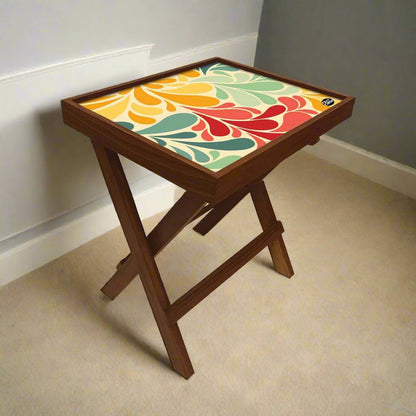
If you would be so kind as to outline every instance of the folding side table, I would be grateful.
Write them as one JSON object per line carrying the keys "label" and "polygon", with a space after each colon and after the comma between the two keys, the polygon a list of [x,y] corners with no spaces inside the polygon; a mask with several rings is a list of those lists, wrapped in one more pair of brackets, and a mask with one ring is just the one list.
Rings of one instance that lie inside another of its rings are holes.
{"label": "folding side table", "polygon": [[[62,100],[63,122],[90,137],[131,253],[119,262],[115,273],[101,290],[112,300],[139,274],[173,368],[186,379],[194,372],[177,323],[179,319],[268,245],[276,272],[291,278],[293,271],[282,236],[283,226],[276,218],[263,180],[279,163],[306,145],[317,143],[319,136],[352,115],[354,98],[296,81],[220,58],[213,58],[151,76]],[[204,236],[247,195],[251,195],[263,232],[255,238],[177,300],[171,303],[165,289],[154,258],[188,223],[205,215],[193,229]],[[146,236],[118,155],[122,155],[186,190],[183,195],[150,233]]]}

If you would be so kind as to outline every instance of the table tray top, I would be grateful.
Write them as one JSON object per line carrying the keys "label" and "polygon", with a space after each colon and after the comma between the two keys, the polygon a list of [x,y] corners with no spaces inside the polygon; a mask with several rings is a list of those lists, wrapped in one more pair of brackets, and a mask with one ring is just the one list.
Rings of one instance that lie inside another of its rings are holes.
{"label": "table tray top", "polygon": [[334,126],[351,116],[354,98],[260,70],[221,58],[212,58],[158,74],[62,100],[62,108],[65,123],[104,145],[109,149],[130,159],[187,190],[202,195],[208,202],[217,202],[236,190],[258,178],[262,178],[280,162],[306,145],[312,143]]}
{"label": "table tray top", "polygon": [[84,107],[138,134],[167,149],[212,171],[218,171],[231,164],[340,102],[338,98],[219,62],[208,64],[99,97],[80,103]]}

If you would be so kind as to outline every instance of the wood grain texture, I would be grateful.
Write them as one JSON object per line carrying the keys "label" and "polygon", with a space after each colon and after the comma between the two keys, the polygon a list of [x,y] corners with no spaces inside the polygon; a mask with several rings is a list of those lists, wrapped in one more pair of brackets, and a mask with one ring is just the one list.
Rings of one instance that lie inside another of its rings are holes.
{"label": "wood grain texture", "polygon": [[[251,193],[252,199],[261,225],[264,231],[270,227],[274,225],[277,221],[267,190],[263,181],[260,181],[252,188]],[[268,245],[275,269],[279,273],[289,278],[293,276],[294,272],[282,237],[283,236],[279,235],[275,239],[270,241]]]}
{"label": "wood grain texture", "polygon": [[244,189],[232,195],[227,198],[216,205],[213,208],[199,223],[195,225],[193,229],[201,235],[205,235],[222,219],[249,193],[249,189]]}
{"label": "wood grain texture", "polygon": [[[242,187],[264,176],[282,161],[342,121],[351,116],[355,98],[264,71],[221,58],[212,58],[165,72],[63,100],[61,101],[64,122],[115,152],[121,154],[181,187],[198,195],[207,202],[218,203]],[[78,104],[87,100],[135,86],[163,77],[170,76],[189,69],[216,62],[226,64],[275,79],[335,97],[342,101],[302,124],[217,172],[213,172],[196,163],[168,150]]]}
{"label": "wood grain texture", "polygon": [[141,280],[147,297],[174,370],[187,379],[192,375],[194,371],[178,326],[169,322],[165,311],[170,307],[170,302],[151,251],[126,178],[117,154],[103,147],[98,143],[92,142],[105,180],[130,249],[138,268]]}
{"label": "wood grain texture", "polygon": [[[141,280],[173,368],[185,378],[189,378],[194,372],[178,326],[177,321],[268,245],[276,271],[288,277],[293,276],[293,271],[282,236],[283,226],[276,218],[266,189],[262,179],[282,161],[308,144],[316,143],[320,136],[339,123],[351,116],[355,98],[220,58],[212,58],[185,66],[89,93],[66,99],[61,102],[63,117],[66,124],[90,137],[131,253],[120,262],[115,273],[102,289],[113,300],[138,273]],[[251,72],[337,98],[342,101],[217,172],[212,171],[161,146],[80,105],[85,101],[215,62],[226,64]],[[189,222],[210,211],[206,217],[194,228],[203,235],[214,227],[250,191],[263,232],[231,257],[171,305],[154,258]],[[145,233],[119,159],[118,154],[122,155],[186,190],[184,194],[146,238]]]}
{"label": "wood grain texture", "polygon": [[170,322],[172,323],[176,322],[230,277],[245,264],[250,260],[269,244],[276,236],[283,232],[283,228],[281,222],[277,222],[255,238],[226,261],[201,281],[172,304],[167,311]]}
{"label": "wood grain texture", "polygon": [[101,289],[104,295],[106,295],[109,299],[114,300],[134,279],[138,273],[138,269],[135,261],[133,256],[129,255],[123,260],[125,261],[119,263],[117,267],[117,271],[115,273],[106,283]]}
{"label": "wood grain texture", "polygon": [[[205,205],[205,202],[195,195],[186,191],[182,196],[148,235],[147,239],[152,255],[155,256],[200,212]],[[106,283],[101,290],[107,296],[112,300],[123,291],[139,272],[130,252],[128,256],[121,260],[117,266],[117,271]]]}
{"label": "wood grain texture", "polygon": [[185,192],[172,208],[168,212],[151,232],[148,237],[149,246],[153,254],[155,255],[167,245],[204,207],[206,203],[198,196],[189,192]]}

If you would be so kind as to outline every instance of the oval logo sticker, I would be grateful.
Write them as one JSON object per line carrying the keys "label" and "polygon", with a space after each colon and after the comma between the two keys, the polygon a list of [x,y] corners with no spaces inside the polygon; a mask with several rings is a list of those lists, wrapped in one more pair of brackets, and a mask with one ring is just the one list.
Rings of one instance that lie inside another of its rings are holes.
{"label": "oval logo sticker", "polygon": [[326,98],[322,99],[321,103],[326,106],[332,106],[334,104],[334,100],[331,98]]}

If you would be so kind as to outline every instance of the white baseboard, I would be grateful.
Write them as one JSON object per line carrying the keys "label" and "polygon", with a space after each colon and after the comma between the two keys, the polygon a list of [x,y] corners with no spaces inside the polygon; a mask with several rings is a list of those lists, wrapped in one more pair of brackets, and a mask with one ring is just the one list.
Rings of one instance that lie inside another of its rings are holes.
{"label": "white baseboard", "polygon": [[[0,287],[72,250],[119,225],[115,212],[108,198],[92,202],[41,224],[22,227],[23,231],[0,242]],[[46,97],[50,101],[57,101],[56,94],[61,98],[76,93],[70,89],[76,84],[82,93],[82,88],[94,89],[83,84],[91,82],[91,77],[83,77],[81,86],[68,75],[77,73],[77,67],[82,67],[94,75],[97,71],[96,66],[117,64],[120,69],[119,73],[124,76],[121,69],[128,65],[129,77],[133,78],[131,71],[136,72],[139,77],[145,68],[146,73],[154,73],[214,56],[219,56],[251,65],[254,61],[257,38],[257,32],[245,35],[216,42],[150,60],[145,66],[138,67],[136,58],[131,62],[133,57],[148,56],[152,45],[146,45],[89,57],[14,74],[10,74],[0,77],[0,85],[2,89],[16,89],[16,83],[23,84],[22,90],[33,84],[32,79],[36,76],[36,85],[44,78],[48,81],[62,75],[62,81],[56,83],[65,87],[69,91],[54,90],[54,97]],[[163,181],[150,183],[159,180],[153,175],[148,175],[138,181],[137,186],[132,187],[141,217],[146,218],[170,207],[174,201],[175,186]],[[20,120],[27,120],[35,105],[40,106],[37,101],[24,109],[19,107],[21,114],[16,114]],[[27,121],[25,131],[28,141],[33,141],[33,126]],[[97,88],[102,80],[94,79]],[[146,63],[146,59],[139,61]],[[116,81],[122,82],[125,78]]]}
{"label": "white baseboard", "polygon": [[[98,200],[41,226],[41,231],[37,232],[33,229],[26,232],[32,238],[27,238],[23,235],[15,236],[14,240],[21,240],[18,244],[9,243],[12,247],[0,253],[0,287],[57,258],[120,225],[113,206],[108,197]],[[138,208],[139,214],[142,219],[152,216],[171,207],[174,201],[175,186],[167,181],[161,180],[153,175],[149,175],[139,183],[132,185],[132,191]]]}
{"label": "white baseboard", "polygon": [[258,33],[253,31],[253,33],[203,45],[199,47],[185,50],[158,58],[152,59],[149,64],[149,73],[156,73],[173,68],[216,56],[232,60],[249,65],[253,65],[254,63]]}
{"label": "white baseboard", "polygon": [[320,141],[316,145],[304,147],[304,150],[318,157],[377,183],[415,199],[416,199],[416,169],[401,164],[346,143],[323,134]]}

